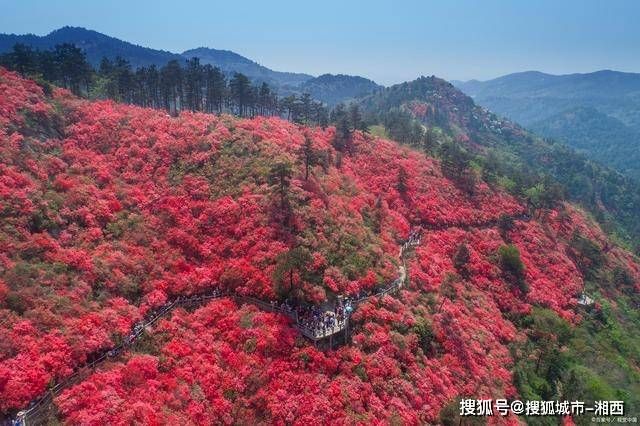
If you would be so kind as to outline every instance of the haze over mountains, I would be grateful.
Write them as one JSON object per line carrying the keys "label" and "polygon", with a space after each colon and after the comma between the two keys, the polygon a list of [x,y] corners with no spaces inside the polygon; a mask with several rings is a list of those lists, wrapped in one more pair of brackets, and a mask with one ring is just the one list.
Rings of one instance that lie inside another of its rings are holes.
{"label": "haze over mountains", "polygon": [[366,96],[378,90],[384,88],[373,81],[359,76],[350,76],[342,74],[335,75],[329,74],[325,74],[316,78],[308,80],[300,85],[301,90],[310,94],[313,98],[320,99],[330,105],[334,105],[345,100]]}
{"label": "haze over mountains", "polygon": [[[478,105],[484,106],[519,123],[543,136],[558,139],[593,159],[608,165],[634,178],[640,178],[640,74],[604,70],[585,74],[553,75],[535,71],[517,73],[486,81],[452,82],[459,88],[474,99]],[[143,47],[87,29],[75,27],[63,27],[44,36],[0,34],[0,53],[9,52],[16,43],[22,43],[37,49],[50,49],[60,43],[72,43],[84,50],[90,63],[96,67],[104,56],[111,59],[119,56],[129,61],[133,68],[151,65],[161,66],[172,60],[184,61],[193,57],[200,58],[201,63],[215,65],[229,76],[236,72],[244,73],[255,82],[267,82],[276,89],[281,96],[306,93],[330,106],[372,94],[383,88],[374,81],[358,76],[324,74],[318,77],[302,73],[275,71],[232,51],[200,47],[177,53]]]}
{"label": "haze over mountains", "polygon": [[53,31],[45,36],[30,35],[0,34],[0,52],[9,52],[16,43],[21,43],[35,48],[44,50],[53,48],[56,44],[71,43],[83,49],[90,63],[97,67],[103,57],[112,58],[119,56],[129,61],[134,68],[142,66],[156,65],[161,66],[172,60],[183,60],[182,56],[176,53],[143,47],[102,34],[98,32],[82,28],[67,26]]}
{"label": "haze over mountains", "polygon": [[552,75],[534,71],[511,74],[488,81],[453,82],[456,86],[469,95],[478,103],[497,113],[508,117],[544,136],[557,138],[597,160],[610,165],[636,178],[640,177],[638,162],[640,158],[640,83],[640,74],[604,70],[591,73],[562,75]]}
{"label": "haze over mountains", "polygon": [[[493,418],[462,418],[463,399],[488,398],[527,401],[622,401],[625,416],[640,412],[640,187],[637,181],[591,158],[599,158],[630,174],[634,167],[634,77],[606,71],[578,81],[535,73],[503,80],[488,97],[518,105],[528,127],[572,141],[584,154],[498,115],[449,82],[432,75],[385,87],[363,77],[325,74],[320,76],[274,71],[233,52],[202,47],[178,53],[144,48],[85,29],[65,27],[46,36],[0,36],[0,93],[0,424],[429,424],[453,425],[466,423],[589,424],[589,411],[546,417],[512,414]],[[246,15],[216,15],[247,32]],[[457,83],[479,93],[490,90],[481,82]],[[308,52],[324,59],[312,45],[304,45]],[[401,68],[389,59],[384,66]]]}
{"label": "haze over mountains", "polygon": [[159,67],[172,60],[182,61],[194,57],[200,58],[201,63],[215,65],[228,75],[238,72],[243,73],[256,82],[266,82],[275,87],[283,94],[297,93],[303,90],[308,91],[317,99],[331,105],[348,98],[358,96],[379,87],[375,82],[361,77],[342,75],[324,75],[318,78],[304,73],[285,72],[275,71],[232,51],[200,47],[177,53],[144,47],[83,28],[67,26],[51,32],[47,36],[4,34],[0,34],[0,53],[10,52],[17,42],[42,50],[52,49],[57,44],[70,43],[80,47],[86,53],[87,59],[93,66],[98,66],[103,57],[111,59],[118,57],[126,59],[134,69],[143,66],[155,65]]}
{"label": "haze over mountains", "polygon": [[[383,125],[387,136],[430,152],[437,146],[452,140],[460,142],[484,169],[483,177],[489,181],[501,182],[517,194],[533,193],[539,176],[546,176],[543,190],[552,192],[556,183],[560,183],[567,198],[589,210],[608,230],[619,235],[640,236],[640,191],[635,181],[586,158],[573,150],[551,140],[545,140],[523,128],[513,121],[500,117],[484,108],[447,81],[431,76],[388,87],[359,101],[370,121]],[[430,129],[431,134],[427,138],[419,136],[421,127]]]}

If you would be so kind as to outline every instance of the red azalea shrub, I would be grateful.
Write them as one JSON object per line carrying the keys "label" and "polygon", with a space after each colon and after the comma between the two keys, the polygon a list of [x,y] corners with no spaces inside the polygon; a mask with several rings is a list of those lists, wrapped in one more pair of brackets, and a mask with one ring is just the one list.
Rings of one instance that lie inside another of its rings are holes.
{"label": "red azalea shrub", "polygon": [[[518,221],[509,235],[525,265],[526,294],[506,281],[494,256],[504,241],[495,224],[503,213],[522,220],[525,207],[513,197],[481,182],[470,196],[443,176],[437,161],[395,143],[355,132],[352,153],[337,152],[332,143],[336,129],[305,128],[276,118],[247,119],[190,113],[173,118],[162,112],[103,101],[89,103],[57,89],[49,99],[36,84],[0,69],[0,213],[0,412],[19,409],[102,350],[112,347],[150,310],[178,296],[223,289],[268,300],[293,295],[319,304],[338,294],[354,295],[395,279],[398,269],[398,244],[416,224],[425,226],[421,244],[409,258],[409,284],[398,296],[365,302],[353,316],[353,345],[323,353],[306,344],[283,317],[237,306],[228,300],[215,301],[193,313],[178,311],[150,332],[142,352],[110,363],[56,399],[64,419],[71,423],[230,423],[240,418],[249,423],[434,423],[442,407],[457,395],[515,397],[508,344],[522,338],[508,318],[528,312],[533,304],[546,305],[568,319],[578,321],[574,308],[583,280],[564,248],[576,230],[605,248],[608,262],[625,265],[638,283],[640,270],[629,254],[608,244],[604,235],[572,207],[546,213],[543,221]],[[311,138],[316,158],[307,180],[300,152],[306,137]],[[293,248],[304,248],[304,263],[278,279]],[[451,260],[460,244],[466,244],[470,253],[463,277]],[[399,170],[407,171],[406,191],[398,192]],[[430,114],[417,103],[414,113]]]}

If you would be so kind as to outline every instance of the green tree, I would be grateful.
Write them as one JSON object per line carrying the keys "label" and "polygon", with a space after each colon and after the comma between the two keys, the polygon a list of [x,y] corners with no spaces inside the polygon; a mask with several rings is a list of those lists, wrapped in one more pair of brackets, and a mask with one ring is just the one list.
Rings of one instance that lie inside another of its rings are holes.
{"label": "green tree", "polygon": [[435,153],[437,145],[437,140],[435,132],[431,126],[423,134],[421,143],[423,151],[428,155],[432,155]]}
{"label": "green tree", "polygon": [[501,246],[498,250],[499,263],[504,274],[507,280],[520,289],[524,293],[528,293],[528,287],[525,280],[525,267],[520,257],[520,253],[518,249],[515,245],[510,244]]}
{"label": "green tree", "polygon": [[[283,299],[289,297],[294,290],[301,290],[296,284],[296,272],[300,280],[306,280],[306,273],[308,266],[312,259],[311,255],[307,249],[303,247],[295,247],[277,256],[276,263],[276,267],[274,271],[274,281],[276,285],[276,293]],[[302,291],[298,291],[296,296],[302,295]]]}
{"label": "green tree", "polygon": [[313,102],[309,93],[304,93],[300,99],[300,112],[297,118],[299,123],[304,124],[308,124],[311,122]]}
{"label": "green tree", "polygon": [[359,131],[367,132],[368,128],[365,123],[362,116],[359,105],[354,102],[349,105],[348,113],[352,131],[361,130]]}
{"label": "green tree", "polygon": [[187,60],[184,75],[184,85],[185,107],[193,111],[199,111],[202,107],[202,102],[203,70],[199,58],[194,57]]}
{"label": "green tree", "polygon": [[33,50],[30,46],[20,43],[18,43],[13,46],[13,51],[4,56],[2,63],[9,68],[14,70],[24,75],[32,75],[36,73],[38,69],[38,57],[37,52]]}
{"label": "green tree", "polygon": [[506,214],[501,214],[498,220],[498,229],[501,236],[506,242],[510,241],[509,232],[516,226],[512,217]]}
{"label": "green tree", "polygon": [[323,104],[319,102],[314,102],[314,111],[315,121],[317,125],[324,129],[328,126],[329,122],[329,115],[327,109]]}
{"label": "green tree", "polygon": [[64,43],[65,44],[56,45],[53,53],[58,69],[58,81],[63,87],[67,88],[76,94],[87,93],[89,84],[91,80],[92,68],[86,60],[86,57],[83,51],[72,44]]}
{"label": "green tree", "polygon": [[429,356],[433,355],[434,350],[435,338],[432,325],[428,320],[424,319],[418,319],[412,329],[413,332],[417,335],[418,339],[418,343],[420,347],[425,355]]}
{"label": "green tree", "polygon": [[135,81],[129,61],[121,57],[116,57],[113,64],[113,78],[115,79],[117,90],[117,100],[129,103],[133,101],[133,93],[135,89]]}
{"label": "green tree", "polygon": [[600,268],[604,263],[605,259],[603,252],[599,245],[589,239],[582,236],[575,231],[569,244],[574,261],[580,270],[587,279],[594,279],[597,275]]}
{"label": "green tree", "polygon": [[455,142],[445,142],[440,147],[439,153],[441,161],[441,169],[444,176],[450,179],[461,189],[469,193],[473,193],[475,186],[475,177],[470,167],[470,155]]}
{"label": "green tree", "polygon": [[241,73],[235,73],[229,84],[232,99],[236,106],[237,114],[242,117],[247,116],[248,108],[251,104],[252,90],[251,84],[248,77]]}
{"label": "green tree", "polygon": [[351,142],[352,136],[349,116],[343,104],[338,104],[334,109],[332,113],[332,120],[336,126],[336,130],[333,142],[333,145],[336,150],[340,152],[351,152]]}
{"label": "green tree", "polygon": [[468,278],[469,274],[468,268],[468,264],[470,260],[470,252],[468,247],[465,243],[461,243],[457,248],[453,256],[453,263],[454,267],[462,277]]}
{"label": "green tree", "polygon": [[403,197],[407,195],[408,189],[408,175],[405,168],[401,165],[398,170],[398,174],[396,188],[397,190]]}
{"label": "green tree", "polygon": [[183,72],[181,67],[177,60],[170,60],[160,71],[160,87],[161,95],[165,109],[172,113],[177,114],[179,105],[181,105],[183,97],[182,83],[183,81]]}
{"label": "green tree", "polygon": [[318,161],[318,155],[313,146],[313,142],[309,135],[305,133],[305,139],[304,143],[300,149],[300,156],[302,157],[305,169],[305,180],[308,180],[310,167],[312,167],[316,165]]}
{"label": "green tree", "polygon": [[259,90],[258,99],[259,115],[269,115],[272,109],[273,99],[273,94],[269,85],[265,82],[263,82]]}
{"label": "green tree", "polygon": [[205,92],[205,107],[208,112],[215,112],[219,113],[222,112],[227,90],[226,81],[225,77],[220,68],[212,66],[208,64],[204,66]]}
{"label": "green tree", "polygon": [[273,165],[270,170],[269,179],[274,192],[279,199],[278,215],[281,219],[283,225],[288,226],[289,224],[291,215],[289,199],[289,194],[290,180],[292,176],[292,166],[289,162],[281,161]]}
{"label": "green tree", "polygon": [[521,349],[525,355],[517,364],[514,369],[514,380],[523,398],[540,400],[557,399],[562,398],[562,381],[571,363],[566,348],[574,334],[570,325],[550,309],[535,307],[530,314],[521,320],[521,328],[525,330],[528,338],[527,342]]}

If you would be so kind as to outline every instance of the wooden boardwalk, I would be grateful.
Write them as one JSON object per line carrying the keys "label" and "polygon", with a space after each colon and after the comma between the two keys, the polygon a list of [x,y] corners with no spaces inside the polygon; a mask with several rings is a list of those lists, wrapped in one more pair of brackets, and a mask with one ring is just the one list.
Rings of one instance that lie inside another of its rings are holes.
{"label": "wooden boardwalk", "polygon": [[[100,364],[109,359],[117,357],[129,348],[143,335],[146,328],[151,327],[161,318],[167,315],[177,307],[191,307],[206,303],[211,300],[223,297],[233,298],[238,304],[252,304],[263,310],[282,314],[290,318],[294,327],[317,347],[328,342],[325,346],[332,349],[340,336],[344,336],[341,343],[347,343],[349,339],[349,318],[360,304],[374,298],[397,292],[406,282],[406,267],[404,260],[407,250],[420,244],[422,230],[436,231],[451,228],[459,228],[467,230],[477,228],[482,229],[496,226],[499,219],[490,219],[483,222],[438,224],[423,223],[419,228],[412,230],[407,240],[400,245],[398,257],[399,261],[398,276],[394,281],[370,294],[349,301],[349,310],[343,321],[335,321],[335,325],[327,329],[311,328],[298,320],[297,314],[293,311],[256,298],[223,293],[217,290],[204,294],[187,297],[180,296],[156,310],[150,312],[142,322],[135,325],[131,332],[121,344],[89,357],[91,361],[75,369],[74,374],[51,388],[43,395],[33,400],[30,405],[14,417],[0,420],[0,426],[44,425],[53,415],[53,399],[63,390],[82,381],[86,377]],[[525,213],[510,216],[514,220],[528,221],[532,218]],[[329,308],[323,315],[336,315]]]}

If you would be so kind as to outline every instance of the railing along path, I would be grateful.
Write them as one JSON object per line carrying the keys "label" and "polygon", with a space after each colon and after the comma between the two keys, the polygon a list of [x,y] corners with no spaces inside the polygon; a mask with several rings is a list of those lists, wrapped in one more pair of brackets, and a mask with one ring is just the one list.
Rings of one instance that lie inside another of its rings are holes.
{"label": "railing along path", "polygon": [[[211,300],[223,297],[230,297],[240,304],[253,304],[263,310],[283,314],[291,319],[295,328],[305,337],[315,343],[345,332],[345,343],[348,337],[349,318],[359,304],[371,299],[393,293],[400,289],[406,280],[406,268],[404,264],[404,257],[406,250],[420,244],[421,229],[440,230],[455,227],[464,229],[493,227],[497,224],[497,219],[471,224],[425,224],[411,231],[407,240],[400,246],[399,253],[400,265],[398,269],[399,275],[394,281],[370,294],[364,294],[357,298],[342,300],[343,316],[337,317],[335,309],[327,309],[319,314],[325,321],[312,323],[304,320],[296,309],[284,304],[279,305],[251,297],[225,293],[217,289],[208,293],[186,297],[180,296],[159,308],[148,313],[144,320],[136,324],[121,343],[96,355],[94,359],[75,369],[74,373],[63,381],[50,388],[45,394],[33,400],[29,407],[17,413],[15,418],[0,421],[0,426],[24,426],[34,424],[43,424],[49,416],[54,398],[63,390],[81,381],[92,372],[97,365],[109,359],[113,359],[129,348],[143,335],[146,328],[153,326],[156,322],[179,306],[186,307],[201,304]],[[512,216],[512,219],[528,221],[530,216],[524,214]],[[328,346],[333,348],[333,342]]]}

